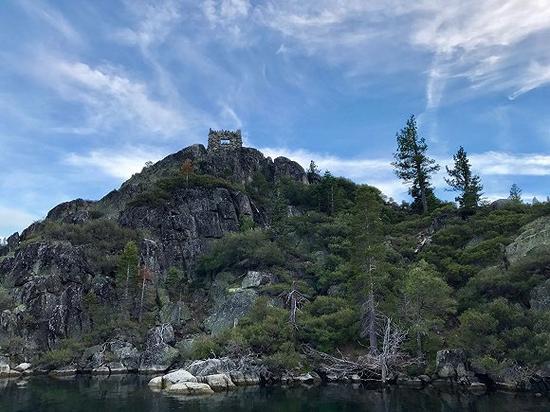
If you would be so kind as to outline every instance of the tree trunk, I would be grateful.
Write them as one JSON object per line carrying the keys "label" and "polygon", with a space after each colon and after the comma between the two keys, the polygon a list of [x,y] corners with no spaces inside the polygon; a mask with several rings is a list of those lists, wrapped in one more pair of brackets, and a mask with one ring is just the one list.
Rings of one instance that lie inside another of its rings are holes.
{"label": "tree trunk", "polygon": [[425,214],[428,212],[428,206],[426,192],[425,184],[424,183],[420,183],[421,198],[423,210],[424,215]]}
{"label": "tree trunk", "polygon": [[123,302],[126,307],[128,306],[129,288],[130,267],[130,266],[129,262],[127,265],[126,281],[125,284],[124,298],[124,302]]}
{"label": "tree trunk", "polygon": [[377,344],[376,327],[376,317],[374,305],[374,294],[372,290],[369,292],[368,303],[368,310],[367,314],[368,320],[368,332],[370,349],[370,353],[374,355],[378,352]]}
{"label": "tree trunk", "polygon": [[140,324],[142,320],[143,307],[144,301],[144,296],[145,286],[146,280],[144,275],[143,277],[142,286],[140,302],[139,315],[139,320]]}
{"label": "tree trunk", "polygon": [[419,359],[423,358],[422,346],[422,342],[421,335],[420,331],[417,331],[416,335],[417,345],[417,355]]}

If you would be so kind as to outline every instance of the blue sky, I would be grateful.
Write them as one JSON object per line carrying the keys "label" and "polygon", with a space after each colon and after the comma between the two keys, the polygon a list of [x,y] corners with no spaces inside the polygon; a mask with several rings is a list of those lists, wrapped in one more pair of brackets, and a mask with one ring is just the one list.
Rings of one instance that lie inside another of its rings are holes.
{"label": "blue sky", "polygon": [[[406,188],[396,180],[389,165],[395,146],[395,135],[410,114],[415,114],[433,156],[444,166],[458,146],[463,144],[483,181],[487,199],[506,197],[511,183],[519,184],[526,198],[546,198],[550,193],[550,0],[417,1],[395,0],[310,0],[294,1],[210,0],[148,1],[4,0],[0,3],[0,155],[3,168],[0,178],[0,236],[6,236],[41,218],[57,203],[76,198],[97,199],[115,187],[150,160],[157,160],[192,143],[206,143],[208,128],[242,128],[246,143],[272,156],[285,155],[307,165],[310,159],[336,174],[380,187],[389,196],[406,200]],[[454,197],[444,190],[443,174],[433,180],[441,197]]]}

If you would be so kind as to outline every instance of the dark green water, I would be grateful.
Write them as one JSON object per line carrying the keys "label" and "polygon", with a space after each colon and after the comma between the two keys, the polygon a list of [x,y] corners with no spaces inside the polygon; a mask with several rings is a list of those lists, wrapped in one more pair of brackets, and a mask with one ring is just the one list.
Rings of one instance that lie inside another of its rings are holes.
{"label": "dark green water", "polygon": [[286,388],[279,387],[259,388],[242,388],[232,392],[199,398],[177,397],[151,391],[147,386],[148,379],[136,375],[106,378],[84,377],[67,380],[54,380],[43,377],[30,379],[26,385],[20,387],[13,382],[0,381],[0,412],[40,412],[44,411],[69,412],[99,412],[122,411],[126,412],[205,411],[259,411],[263,412],[280,411],[296,412],[301,411],[338,412],[366,411],[403,412],[436,411],[440,412],[455,411],[511,411],[515,412],[550,411],[550,401],[546,398],[536,398],[532,395],[521,396],[501,393],[480,396],[462,395],[400,389],[373,390],[345,385],[331,385],[308,388],[304,387]]}

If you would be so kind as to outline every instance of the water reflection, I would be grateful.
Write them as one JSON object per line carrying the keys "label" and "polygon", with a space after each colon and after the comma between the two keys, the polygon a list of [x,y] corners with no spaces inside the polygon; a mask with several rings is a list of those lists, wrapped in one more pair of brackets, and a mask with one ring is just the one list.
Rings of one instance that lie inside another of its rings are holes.
{"label": "water reflection", "polygon": [[305,387],[240,388],[235,391],[203,397],[186,397],[152,391],[146,386],[150,377],[131,375],[108,377],[81,376],[73,379],[50,379],[46,377],[36,377],[28,379],[26,385],[14,380],[0,380],[0,411],[11,412],[51,411],[62,412],[97,412],[116,411],[143,412],[147,411],[158,412],[181,410],[194,412],[217,411],[259,411],[263,412],[280,411],[296,412],[301,411],[339,412],[366,411],[378,412],[477,411],[481,412],[498,411],[524,411],[529,412],[550,411],[550,401],[546,398],[536,398],[532,395],[498,393],[480,396],[471,394],[450,393],[434,391],[418,391],[394,388],[384,389],[366,389],[360,386],[332,385]]}

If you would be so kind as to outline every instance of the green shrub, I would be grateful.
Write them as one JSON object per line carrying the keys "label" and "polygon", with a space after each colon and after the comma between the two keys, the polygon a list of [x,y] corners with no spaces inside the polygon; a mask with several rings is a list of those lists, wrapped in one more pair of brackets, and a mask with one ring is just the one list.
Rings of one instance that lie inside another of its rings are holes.
{"label": "green shrub", "polygon": [[82,341],[75,339],[65,339],[60,341],[57,347],[40,355],[37,363],[45,368],[52,369],[70,365],[80,358],[85,347]]}

